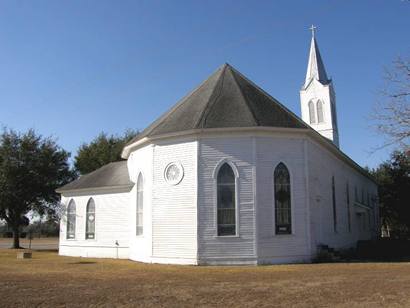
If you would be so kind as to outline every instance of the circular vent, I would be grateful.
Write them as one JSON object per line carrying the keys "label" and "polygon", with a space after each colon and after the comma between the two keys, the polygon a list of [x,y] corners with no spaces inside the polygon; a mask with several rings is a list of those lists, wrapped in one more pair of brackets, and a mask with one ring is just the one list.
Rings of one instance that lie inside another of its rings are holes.
{"label": "circular vent", "polygon": [[164,175],[166,182],[172,185],[176,185],[181,182],[182,178],[183,178],[184,174],[183,168],[181,164],[177,162],[173,162],[169,164],[168,164],[166,168],[165,169]]}

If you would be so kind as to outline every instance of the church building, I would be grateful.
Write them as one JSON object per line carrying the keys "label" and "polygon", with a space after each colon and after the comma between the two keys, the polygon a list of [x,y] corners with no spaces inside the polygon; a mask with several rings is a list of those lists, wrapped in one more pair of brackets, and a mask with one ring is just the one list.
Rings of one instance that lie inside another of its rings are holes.
{"label": "church building", "polygon": [[290,263],[311,261],[323,245],[336,249],[354,248],[358,240],[366,240],[379,236],[379,214],[377,200],[377,185],[367,172],[340,150],[337,118],[336,97],[332,81],[327,75],[314,34],[311,43],[306,78],[300,91],[301,119],[229,64],[223,65],[195,89],[128,143],[123,149],[121,161],[108,164],[58,189],[65,211],[61,220],[59,254],[69,256],[121,258],[150,263],[188,264],[201,265]]}

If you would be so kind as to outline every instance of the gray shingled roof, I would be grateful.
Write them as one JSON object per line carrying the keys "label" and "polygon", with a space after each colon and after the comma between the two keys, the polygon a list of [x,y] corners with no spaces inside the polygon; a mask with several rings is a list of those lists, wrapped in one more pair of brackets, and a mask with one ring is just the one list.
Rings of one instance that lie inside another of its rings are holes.
{"label": "gray shingled roof", "polygon": [[75,180],[56,190],[59,193],[70,191],[89,189],[100,188],[111,188],[132,186],[134,184],[130,181],[127,166],[127,161],[123,161],[113,162],[106,165],[92,172],[82,176]]}
{"label": "gray shingled roof", "polygon": [[224,64],[197,88],[178,103],[128,143],[128,145],[144,137],[150,137],[164,134],[196,129],[238,127],[272,127],[295,128],[309,128],[304,122],[280,103],[257,86],[228,64]]}

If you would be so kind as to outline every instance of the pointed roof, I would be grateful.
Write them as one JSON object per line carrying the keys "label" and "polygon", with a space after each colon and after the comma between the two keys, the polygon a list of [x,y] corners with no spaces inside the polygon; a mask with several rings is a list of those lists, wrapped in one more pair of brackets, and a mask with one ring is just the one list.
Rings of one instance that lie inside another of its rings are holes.
{"label": "pointed roof", "polygon": [[306,88],[313,78],[324,84],[328,84],[330,81],[327,76],[325,69],[315,37],[316,36],[312,35],[310,50],[307,71],[305,81],[304,88]]}
{"label": "pointed roof", "polygon": [[257,86],[228,64],[224,64],[205,81],[127,144],[131,144],[142,138],[196,129],[216,128],[263,127],[304,128],[308,127],[304,122],[280,103]]}

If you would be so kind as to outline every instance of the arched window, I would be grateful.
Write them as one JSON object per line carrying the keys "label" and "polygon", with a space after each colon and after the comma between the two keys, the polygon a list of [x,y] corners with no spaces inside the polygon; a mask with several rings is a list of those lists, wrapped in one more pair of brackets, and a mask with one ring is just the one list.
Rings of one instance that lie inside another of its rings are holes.
{"label": "arched window", "polygon": [[315,109],[314,104],[311,100],[308,104],[309,110],[309,114],[310,122],[311,124],[316,123]]}
{"label": "arched window", "polygon": [[336,200],[335,183],[335,178],[336,177],[332,176],[332,196],[333,214],[333,218],[334,232],[337,233],[337,217]]}
{"label": "arched window", "polygon": [[223,236],[236,235],[236,208],[235,191],[236,187],[235,182],[235,175],[231,167],[228,163],[224,163],[220,168],[218,172],[217,179],[217,232],[218,236]]}
{"label": "arched window", "polygon": [[70,200],[69,204],[67,208],[67,228],[66,235],[67,239],[73,239],[75,238],[76,220],[76,205],[74,201],[75,200]]}
{"label": "arched window", "polygon": [[282,162],[275,168],[274,175],[275,215],[275,234],[291,234],[292,230],[291,207],[291,192],[290,177],[289,172],[286,166]]}
{"label": "arched window", "polygon": [[88,201],[86,211],[86,239],[94,239],[95,237],[95,203],[93,199],[92,198]]}
{"label": "arched window", "polygon": [[319,123],[324,122],[323,107],[323,103],[319,100],[317,103],[317,115],[318,121]]}
{"label": "arched window", "polygon": [[348,231],[351,232],[351,221],[350,204],[350,191],[349,184],[347,181],[346,186],[346,193],[347,211],[348,227]]}
{"label": "arched window", "polygon": [[140,173],[137,180],[137,195],[136,216],[136,235],[142,235],[143,233],[143,210],[144,196],[143,198],[144,192],[144,182],[142,174]]}

